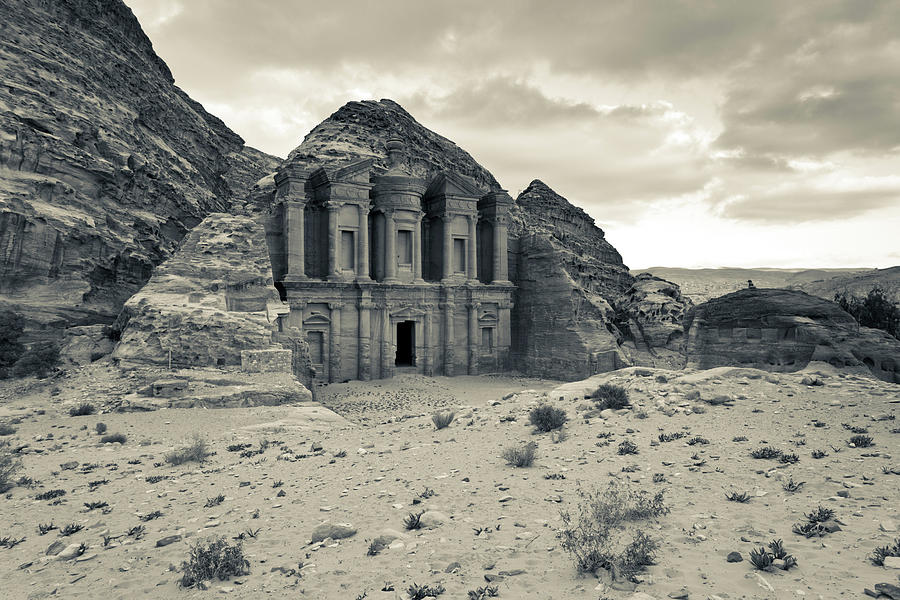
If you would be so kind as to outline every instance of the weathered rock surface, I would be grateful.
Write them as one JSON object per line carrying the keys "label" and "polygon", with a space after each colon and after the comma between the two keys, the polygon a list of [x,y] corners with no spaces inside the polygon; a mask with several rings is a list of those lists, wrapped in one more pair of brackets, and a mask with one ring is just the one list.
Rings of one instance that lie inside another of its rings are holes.
{"label": "weathered rock surface", "polygon": [[208,217],[186,237],[180,249],[167,261],[158,267],[146,286],[126,302],[114,328],[122,333],[113,355],[116,360],[167,365],[170,351],[173,365],[178,367],[240,365],[242,350],[259,350],[277,346],[272,342],[273,330],[269,317],[281,303],[274,287],[263,227],[249,217],[216,213]]}
{"label": "weathered rock surface", "polygon": [[619,327],[623,334],[634,342],[637,348],[653,353],[653,348],[663,348],[679,352],[683,350],[684,335],[683,322],[686,310],[693,306],[692,302],[682,294],[678,285],[647,273],[640,273],[627,291],[616,299]]}
{"label": "weathered rock surface", "polygon": [[799,291],[755,288],[738,291],[706,302],[689,311],[685,318],[687,366],[701,369],[730,365],[784,372],[797,371],[807,366],[810,361],[823,361],[840,368],[846,367],[867,370],[880,379],[891,382],[900,382],[900,342],[884,332],[859,326],[853,318],[834,303]]}
{"label": "weathered rock surface", "polygon": [[154,266],[170,255],[186,232],[213,211],[229,210],[232,202],[276,165],[277,159],[244,146],[242,139],[177,87],[168,68],[155,52],[130,9],[120,0],[67,0],[63,2],[19,0],[0,4],[0,167],[0,305],[23,313],[32,327],[112,322],[125,300],[147,281]]}

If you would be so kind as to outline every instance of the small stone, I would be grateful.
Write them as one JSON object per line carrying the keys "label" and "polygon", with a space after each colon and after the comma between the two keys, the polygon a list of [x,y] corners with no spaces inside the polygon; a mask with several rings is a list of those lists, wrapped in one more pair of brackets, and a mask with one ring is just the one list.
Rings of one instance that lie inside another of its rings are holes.
{"label": "small stone", "polygon": [[900,569],[900,557],[885,557],[883,563],[885,568]]}
{"label": "small stone", "polygon": [[216,520],[211,520],[207,522],[204,525],[205,528],[210,528],[217,527],[221,524],[220,521]]}
{"label": "small stone", "polygon": [[419,520],[419,524],[422,529],[433,529],[441,525],[448,520],[448,516],[442,512],[429,510],[422,514]]}
{"label": "small stone", "polygon": [[312,534],[311,539],[312,543],[324,541],[328,537],[336,540],[350,537],[356,534],[357,530],[348,524],[330,524],[326,523],[316,527]]}
{"label": "small stone", "polygon": [[887,596],[893,600],[900,600],[900,586],[888,583],[879,583],[874,586],[876,592]]}
{"label": "small stone", "polygon": [[504,503],[508,502],[512,500],[513,500],[513,496],[509,495],[505,495],[499,499],[499,502]]}
{"label": "small stone", "polygon": [[849,498],[850,496],[849,491],[847,490],[840,490],[837,492],[837,496],[844,498]]}
{"label": "small stone", "polygon": [[81,543],[74,543],[67,546],[61,551],[56,555],[58,560],[69,560],[78,556],[82,553]]}
{"label": "small stone", "polygon": [[669,592],[668,597],[674,600],[686,600],[689,598],[689,594],[687,590],[683,589],[677,592]]}
{"label": "small stone", "polygon": [[891,520],[885,520],[880,523],[879,527],[881,531],[886,532],[897,532],[897,526],[895,522]]}
{"label": "small stone", "polygon": [[452,562],[445,568],[444,572],[449,574],[461,569],[461,564],[458,562]]}
{"label": "small stone", "polygon": [[156,547],[163,547],[171,544],[181,540],[183,536],[179,535],[172,535],[159,539],[156,543]]}

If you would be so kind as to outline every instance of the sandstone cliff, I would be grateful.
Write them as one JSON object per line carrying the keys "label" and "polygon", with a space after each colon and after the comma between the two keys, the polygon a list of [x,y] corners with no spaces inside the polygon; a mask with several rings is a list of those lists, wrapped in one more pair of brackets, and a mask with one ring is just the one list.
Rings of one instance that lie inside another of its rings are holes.
{"label": "sandstone cliff", "polygon": [[686,311],[693,306],[692,301],[682,294],[678,285],[647,273],[640,273],[627,291],[616,299],[618,313],[617,320],[620,330],[633,341],[636,349],[646,351],[651,354],[657,354],[656,349],[664,349],[674,352],[682,352],[684,340],[683,322]]}
{"label": "sandstone cliff", "polygon": [[232,201],[275,166],[279,160],[244,146],[242,139],[180,90],[128,7],[120,0],[14,0],[0,3],[0,247],[0,305],[22,312],[33,327],[112,321],[126,299],[148,280],[153,267],[171,254],[185,233],[211,212],[230,210]]}
{"label": "sandstone cliff", "polygon": [[685,318],[687,367],[708,368],[720,366],[743,366],[783,372],[797,371],[807,366],[810,361],[827,362],[838,368],[854,368],[868,372],[885,381],[900,383],[900,342],[884,332],[859,326],[853,318],[834,303],[799,291],[757,288],[741,290],[709,301],[690,310]]}
{"label": "sandstone cliff", "polygon": [[263,227],[250,217],[216,214],[209,216],[186,236],[179,250],[156,269],[149,282],[127,302],[114,326],[121,338],[111,356],[122,361],[167,365],[170,351],[173,365],[179,367],[241,365],[241,351],[272,348],[274,310],[281,305],[275,290]]}

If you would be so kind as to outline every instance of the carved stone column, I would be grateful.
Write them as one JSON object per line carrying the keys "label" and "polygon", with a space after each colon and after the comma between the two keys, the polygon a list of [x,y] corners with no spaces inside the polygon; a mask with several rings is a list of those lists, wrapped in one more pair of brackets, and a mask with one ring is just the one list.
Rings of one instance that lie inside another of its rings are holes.
{"label": "carved stone column", "polygon": [[396,225],[394,221],[394,215],[392,210],[387,210],[384,212],[385,220],[385,277],[384,281],[389,283],[399,281],[396,275],[397,271],[396,236]]}
{"label": "carved stone column", "polygon": [[368,205],[359,205],[359,226],[358,243],[357,266],[356,272],[357,274],[357,279],[366,280],[370,280],[370,274],[369,269],[370,265],[369,256],[368,215]]}
{"label": "carved stone column", "polygon": [[441,308],[443,312],[444,322],[444,376],[453,376],[454,354],[453,307],[453,303],[448,301],[441,304]]}
{"label": "carved stone column", "polygon": [[384,219],[376,214],[374,221],[375,228],[374,235],[375,236],[374,243],[375,269],[374,277],[378,281],[383,281],[385,276],[384,271],[384,265],[386,264],[385,249],[385,226]]}
{"label": "carved stone column", "polygon": [[338,220],[340,207],[330,203],[327,207],[328,223],[328,265],[327,276],[330,280],[340,277],[340,271],[338,263],[338,246],[340,242],[338,235]]}
{"label": "carved stone column", "polygon": [[342,303],[329,303],[330,314],[330,332],[329,336],[330,342],[329,369],[329,382],[333,382],[338,381],[340,377],[341,347],[340,341],[341,333],[341,313]]}
{"label": "carved stone column", "polygon": [[393,376],[395,357],[395,351],[393,347],[393,329],[390,316],[390,308],[386,304],[382,310],[382,339],[381,378],[389,378]]}
{"label": "carved stone column", "polygon": [[423,350],[424,355],[422,361],[423,373],[428,376],[434,376],[433,356],[432,323],[431,323],[434,305],[430,304],[424,304],[423,308],[425,312],[423,319],[423,333],[424,337]]}
{"label": "carved stone column", "polygon": [[453,273],[453,268],[452,264],[453,260],[452,251],[453,253],[452,234],[452,215],[444,215],[439,218],[441,218],[443,225],[442,229],[443,241],[442,279],[449,279]]}
{"label": "carved stone column", "polygon": [[421,229],[422,225],[422,215],[420,214],[417,218],[413,233],[413,278],[416,283],[422,281],[422,254],[423,254]]}
{"label": "carved stone column", "polygon": [[477,254],[476,239],[476,226],[477,216],[473,215],[467,215],[468,226],[467,255],[466,276],[469,281],[473,282],[477,280],[477,275],[476,258]]}
{"label": "carved stone column", "polygon": [[370,347],[371,341],[371,310],[375,305],[371,302],[365,299],[360,301],[358,308],[358,317],[359,321],[358,328],[359,333],[358,344],[358,376],[360,380],[366,381],[371,379],[371,352]]}
{"label": "carved stone column", "polygon": [[509,284],[508,274],[507,223],[506,217],[498,216],[493,223],[493,243],[494,247],[493,266],[493,283],[498,284]]}
{"label": "carved stone column", "polygon": [[285,201],[284,205],[283,226],[283,236],[285,241],[286,259],[286,273],[283,280],[290,281],[296,281],[306,279],[305,268],[305,221],[304,217],[305,203],[298,201]]}
{"label": "carved stone column", "polygon": [[468,314],[468,375],[476,375],[478,371],[478,342],[477,338],[478,332],[478,314],[479,304],[474,302],[467,304]]}

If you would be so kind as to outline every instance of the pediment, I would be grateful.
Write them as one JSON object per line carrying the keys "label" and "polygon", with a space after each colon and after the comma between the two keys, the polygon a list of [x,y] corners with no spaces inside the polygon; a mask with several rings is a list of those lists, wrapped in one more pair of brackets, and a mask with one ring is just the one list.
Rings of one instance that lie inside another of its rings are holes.
{"label": "pediment", "polygon": [[479,323],[494,323],[498,322],[498,318],[496,314],[488,312],[483,315],[479,318]]}
{"label": "pediment", "polygon": [[437,196],[441,195],[450,196],[461,196],[476,199],[483,194],[473,182],[462,176],[447,172],[440,172],[431,180],[426,191],[426,196]]}
{"label": "pediment", "polygon": [[307,317],[303,321],[304,326],[326,325],[330,325],[331,319],[327,316],[321,313],[313,312]]}
{"label": "pediment", "polygon": [[425,311],[414,307],[403,307],[390,313],[391,319],[405,319],[410,320],[416,318],[425,317]]}

